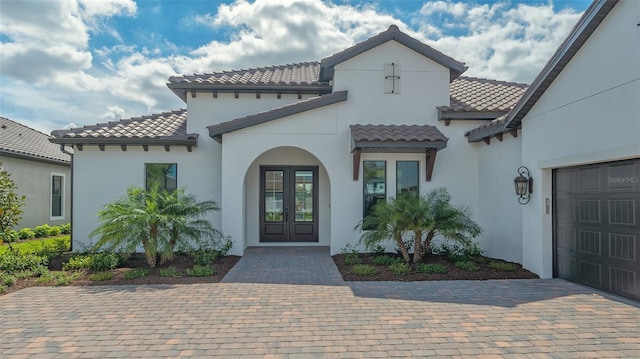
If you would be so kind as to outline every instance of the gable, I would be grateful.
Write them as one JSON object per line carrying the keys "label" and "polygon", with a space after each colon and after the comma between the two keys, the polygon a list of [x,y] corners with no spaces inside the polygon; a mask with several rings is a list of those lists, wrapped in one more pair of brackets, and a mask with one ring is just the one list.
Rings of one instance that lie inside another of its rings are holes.
{"label": "gable", "polygon": [[439,64],[444,67],[448,68],[450,72],[450,81],[456,78],[468,68],[463,63],[456,60],[415,39],[400,31],[396,25],[391,25],[388,30],[322,60],[319,77],[320,81],[330,81],[333,77],[335,66],[375,48],[392,40]]}

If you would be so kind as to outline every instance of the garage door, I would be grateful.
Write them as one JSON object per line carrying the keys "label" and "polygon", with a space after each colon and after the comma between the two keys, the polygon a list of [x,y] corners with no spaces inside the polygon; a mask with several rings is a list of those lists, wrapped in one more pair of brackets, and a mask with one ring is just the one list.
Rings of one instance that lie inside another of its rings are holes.
{"label": "garage door", "polygon": [[554,196],[554,272],[555,276],[635,299],[640,301],[640,159],[606,163],[554,170],[553,176]]}

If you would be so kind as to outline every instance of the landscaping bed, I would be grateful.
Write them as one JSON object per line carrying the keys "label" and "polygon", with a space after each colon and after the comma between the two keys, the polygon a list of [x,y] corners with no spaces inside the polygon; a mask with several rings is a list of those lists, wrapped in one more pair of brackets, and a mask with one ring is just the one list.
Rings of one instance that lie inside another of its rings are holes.
{"label": "landscaping bed", "polygon": [[[395,254],[375,254],[371,253],[361,254],[348,253],[334,255],[333,259],[344,280],[349,281],[423,281],[446,280],[479,280],[502,279],[526,279],[539,278],[537,275],[525,269],[519,264],[481,256],[456,260],[461,258],[449,258],[445,255],[426,254],[423,258],[420,268],[446,271],[446,273],[427,273],[418,271],[415,264],[408,265],[408,273],[399,274],[389,269],[389,264],[378,264],[374,263],[376,257],[385,256],[397,263],[402,263],[401,257]],[[373,270],[365,268],[365,274],[358,275],[354,269],[358,264],[352,264],[359,261],[360,266],[370,266],[376,269],[373,275]],[[456,262],[467,262],[464,269],[456,266]],[[395,265],[394,269],[402,272],[403,266]],[[426,264],[432,266],[424,266]]]}

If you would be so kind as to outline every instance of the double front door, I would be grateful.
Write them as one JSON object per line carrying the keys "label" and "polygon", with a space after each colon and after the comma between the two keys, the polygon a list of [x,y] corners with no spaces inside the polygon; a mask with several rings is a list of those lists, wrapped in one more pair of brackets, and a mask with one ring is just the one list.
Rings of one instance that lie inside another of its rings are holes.
{"label": "double front door", "polygon": [[318,166],[261,166],[260,171],[260,242],[318,242]]}

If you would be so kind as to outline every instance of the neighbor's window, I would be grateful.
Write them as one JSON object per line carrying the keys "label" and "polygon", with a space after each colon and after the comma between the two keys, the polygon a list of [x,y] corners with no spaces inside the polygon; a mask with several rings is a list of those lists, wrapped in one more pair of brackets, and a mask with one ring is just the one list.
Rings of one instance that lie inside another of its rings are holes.
{"label": "neighbor's window", "polygon": [[59,219],[63,218],[63,207],[64,175],[52,173],[51,176],[51,186],[50,190],[51,198],[51,206],[50,217],[53,219]]}
{"label": "neighbor's window", "polygon": [[177,164],[173,163],[172,164],[166,163],[148,163],[145,165],[146,179],[146,189],[148,190],[155,185],[158,185],[160,189],[172,191],[177,189]]}
{"label": "neighbor's window", "polygon": [[386,162],[382,161],[363,161],[364,204],[364,217],[370,214],[375,204],[381,201],[386,201]]}
{"label": "neighbor's window", "polygon": [[415,194],[419,194],[419,161],[396,161],[396,198],[403,194],[411,193]]}

